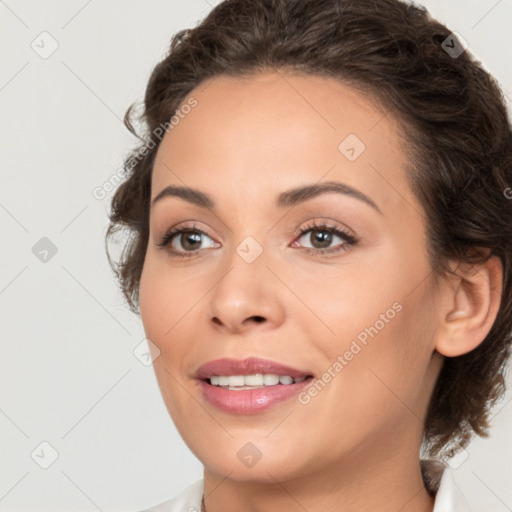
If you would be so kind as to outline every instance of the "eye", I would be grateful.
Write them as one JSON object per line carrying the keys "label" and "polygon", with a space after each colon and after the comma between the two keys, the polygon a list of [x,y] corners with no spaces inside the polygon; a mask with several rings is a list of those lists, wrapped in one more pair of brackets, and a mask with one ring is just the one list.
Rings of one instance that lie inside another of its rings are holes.
{"label": "eye", "polygon": [[207,247],[218,246],[207,234],[207,233],[194,225],[190,226],[185,226],[178,228],[172,228],[166,232],[157,246],[162,247],[170,246],[167,251],[174,257],[187,257],[194,256],[199,249],[204,249],[205,247],[202,247],[202,237],[207,237],[212,243]]}
{"label": "eye", "polygon": [[[313,247],[305,247],[305,252],[313,254],[335,253],[348,250],[352,246],[357,245],[358,240],[342,228],[323,222],[318,223],[314,222],[300,231],[298,241],[309,241]],[[338,242],[338,247],[330,247],[332,243],[336,241],[336,237],[341,240],[341,246]],[[293,247],[297,246],[297,241],[294,241],[292,245]]]}
{"label": "eye", "polygon": [[[306,227],[299,231],[298,236],[291,245],[293,247],[299,247],[304,243],[310,242],[313,247],[302,247],[306,253],[315,255],[329,253],[337,253],[345,251],[351,247],[357,245],[358,240],[342,228],[327,223],[323,221],[319,223],[314,222]],[[221,246],[210,238],[207,233],[194,225],[190,226],[184,226],[177,228],[172,228],[166,232],[157,246],[166,248],[171,257],[176,258],[183,258],[195,256],[202,249]],[[330,248],[332,243],[336,241],[337,237],[342,243]],[[207,246],[203,246],[205,236],[210,242]]]}

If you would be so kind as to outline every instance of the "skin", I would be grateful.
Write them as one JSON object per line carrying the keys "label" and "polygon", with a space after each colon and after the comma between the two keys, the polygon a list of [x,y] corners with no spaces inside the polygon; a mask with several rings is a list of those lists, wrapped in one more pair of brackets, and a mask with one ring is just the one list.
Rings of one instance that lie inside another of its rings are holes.
{"label": "skin", "polygon": [[[167,185],[191,186],[212,196],[216,209],[200,208],[174,196],[156,202],[150,213],[150,236],[140,286],[140,309],[146,335],[161,352],[153,364],[165,404],[184,441],[204,465],[206,511],[240,510],[257,512],[291,511],[432,511],[434,502],[424,487],[420,472],[419,455],[425,414],[444,356],[457,356],[475,348],[489,332],[498,310],[501,291],[501,266],[495,257],[476,269],[459,268],[459,278],[445,278],[434,288],[426,251],[424,211],[408,185],[405,172],[407,162],[396,119],[358,91],[333,79],[267,70],[247,78],[221,76],[204,83],[191,93],[198,105],[164,136],[157,154],[152,179],[152,199]],[[205,362],[222,357],[241,359],[253,355],[286,364],[320,377],[348,349],[357,335],[377,322],[397,301],[402,308],[306,406],[293,398],[259,414],[239,415],[219,411],[203,398],[193,373]],[[290,188],[327,181],[343,182],[361,191],[374,201],[382,213],[355,197],[334,193],[320,195],[290,208],[278,208],[274,202],[279,193]],[[172,247],[181,252],[196,252],[191,258],[174,259],[167,248],[156,245],[170,227],[191,226],[192,222],[208,234],[188,250],[177,234]],[[316,220],[347,229],[359,240],[353,247],[334,234],[328,249],[348,249],[321,255],[315,231],[297,234]],[[355,161],[349,161],[337,147],[350,134],[354,134],[367,146]],[[249,264],[235,250],[247,236],[252,236],[264,251]],[[260,461],[248,468],[236,454],[249,441],[262,453]]]}

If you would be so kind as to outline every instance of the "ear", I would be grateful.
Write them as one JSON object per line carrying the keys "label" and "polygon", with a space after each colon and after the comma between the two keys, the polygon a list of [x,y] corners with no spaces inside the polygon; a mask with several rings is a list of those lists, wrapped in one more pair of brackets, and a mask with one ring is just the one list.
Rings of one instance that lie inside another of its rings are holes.
{"label": "ear", "polygon": [[447,278],[446,285],[442,289],[442,294],[440,298],[440,321],[436,332],[435,347],[437,352],[448,357],[455,357],[469,352],[476,348],[485,338],[491,329],[497,315],[501,301],[503,274],[501,260],[496,256],[492,256],[485,263],[477,264],[459,263],[455,270],[457,277],[451,276]]}

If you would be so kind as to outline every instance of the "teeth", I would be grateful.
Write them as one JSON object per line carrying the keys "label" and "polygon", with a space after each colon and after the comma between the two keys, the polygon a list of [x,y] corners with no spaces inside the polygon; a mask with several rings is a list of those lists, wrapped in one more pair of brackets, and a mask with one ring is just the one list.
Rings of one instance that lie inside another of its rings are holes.
{"label": "teeth", "polygon": [[263,377],[263,384],[266,386],[275,385],[279,383],[279,376],[276,374],[264,374]]}
{"label": "teeth", "polygon": [[245,385],[245,381],[244,376],[229,376],[228,379],[228,385],[231,387],[238,387],[243,386]]}
{"label": "teeth", "polygon": [[240,388],[245,389],[253,387],[258,387],[271,386],[279,384],[289,385],[295,382],[299,382],[304,381],[305,377],[292,378],[291,376],[280,376],[276,374],[253,374],[249,375],[223,376],[212,376],[210,379],[211,384],[214,385],[229,388]]}
{"label": "teeth", "polygon": [[253,375],[248,375],[244,377],[244,385],[251,386],[260,386],[264,385],[264,378],[263,374],[255,374]]}

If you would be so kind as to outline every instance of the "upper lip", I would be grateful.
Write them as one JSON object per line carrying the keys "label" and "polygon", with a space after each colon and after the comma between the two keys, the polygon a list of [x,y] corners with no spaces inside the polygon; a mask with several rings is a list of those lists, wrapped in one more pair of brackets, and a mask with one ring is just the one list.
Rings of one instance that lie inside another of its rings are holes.
{"label": "upper lip", "polygon": [[218,359],[207,362],[198,368],[195,376],[199,379],[208,379],[214,375],[220,376],[260,374],[276,374],[282,376],[286,375],[294,378],[301,377],[306,377],[312,375],[309,371],[304,371],[281,364],[274,361],[255,357],[250,357],[242,360],[238,360],[226,358]]}

